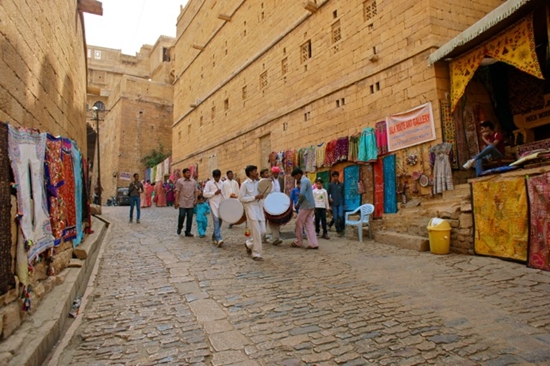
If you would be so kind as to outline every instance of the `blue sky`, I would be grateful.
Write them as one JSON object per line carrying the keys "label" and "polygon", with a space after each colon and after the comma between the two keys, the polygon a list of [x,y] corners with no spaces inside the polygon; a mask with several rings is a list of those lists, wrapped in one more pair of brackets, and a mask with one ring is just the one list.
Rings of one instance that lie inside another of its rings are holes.
{"label": "blue sky", "polygon": [[124,54],[135,55],[143,44],[154,44],[160,35],[176,37],[176,22],[180,12],[180,6],[185,6],[188,0],[102,0],[103,8],[103,16],[99,16],[85,13],[85,23],[86,41],[88,45],[99,46],[116,49],[121,49]]}

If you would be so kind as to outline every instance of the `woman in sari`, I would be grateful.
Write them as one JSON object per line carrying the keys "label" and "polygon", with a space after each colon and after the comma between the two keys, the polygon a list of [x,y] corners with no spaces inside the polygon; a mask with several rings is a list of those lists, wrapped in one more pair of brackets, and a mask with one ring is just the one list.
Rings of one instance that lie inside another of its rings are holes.
{"label": "woman in sari", "polygon": [[155,201],[157,207],[165,207],[167,206],[166,201],[166,192],[164,188],[164,185],[162,181],[158,181],[155,185],[155,194],[154,203]]}
{"label": "woman in sari", "polygon": [[143,179],[142,184],[144,188],[142,192],[141,191],[140,196],[141,208],[143,208],[148,207],[146,201],[146,188],[145,190],[146,185],[146,181],[144,180]]}
{"label": "woman in sari", "polygon": [[150,180],[147,180],[144,186],[145,187],[146,201],[146,206],[144,207],[151,207],[152,205],[152,197],[154,190],[154,188],[152,184],[151,186]]}

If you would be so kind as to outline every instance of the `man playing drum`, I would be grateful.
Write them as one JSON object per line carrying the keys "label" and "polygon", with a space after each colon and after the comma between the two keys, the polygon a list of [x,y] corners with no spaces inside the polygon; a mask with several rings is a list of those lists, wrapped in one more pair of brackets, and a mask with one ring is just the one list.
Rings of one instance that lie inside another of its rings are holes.
{"label": "man playing drum", "polygon": [[[271,170],[272,174],[271,178],[272,182],[272,188],[271,192],[283,192],[284,182],[283,177],[279,176],[280,172],[280,167],[274,166]],[[282,243],[282,241],[280,238],[280,226],[268,220],[269,227],[271,231],[272,235],[272,245],[278,245]]]}
{"label": "man playing drum", "polygon": [[219,169],[215,169],[212,173],[213,179],[208,181],[205,186],[203,193],[204,197],[209,198],[210,210],[212,215],[214,232],[213,230],[212,240],[213,244],[215,244],[220,248],[224,242],[221,235],[221,221],[219,213],[219,207],[224,198],[222,191],[222,184],[223,184],[220,180],[221,176],[221,172]]}
{"label": "man playing drum", "polygon": [[[238,181],[234,180],[234,176],[233,171],[230,170],[226,172],[227,178],[223,183],[222,187],[222,191],[223,195],[226,199],[229,198],[234,198],[238,199],[239,197],[239,186]],[[233,228],[233,224],[229,224],[229,228]]]}
{"label": "man playing drum", "polygon": [[247,219],[248,226],[250,227],[252,234],[252,240],[247,240],[245,245],[248,255],[252,254],[252,259],[256,261],[263,261],[262,254],[262,236],[265,235],[265,219],[261,200],[263,199],[263,195],[259,193],[258,186],[258,171],[256,166],[250,165],[245,168],[245,171],[247,178],[242,184],[240,190],[240,200],[243,204]]}

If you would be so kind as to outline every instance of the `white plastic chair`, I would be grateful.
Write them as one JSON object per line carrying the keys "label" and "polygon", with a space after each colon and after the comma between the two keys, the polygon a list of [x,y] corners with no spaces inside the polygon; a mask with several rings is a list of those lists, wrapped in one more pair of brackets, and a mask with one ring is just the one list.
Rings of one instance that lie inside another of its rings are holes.
{"label": "white plastic chair", "polygon": [[[358,232],[359,241],[362,242],[362,235],[363,231],[362,229],[364,225],[368,225],[369,234],[369,238],[372,239],[372,229],[369,220],[370,216],[374,211],[374,206],[371,204],[364,204],[359,207],[355,210],[351,212],[345,212],[345,226],[357,226]],[[360,215],[359,220],[350,220],[348,216],[356,214],[359,212]]]}

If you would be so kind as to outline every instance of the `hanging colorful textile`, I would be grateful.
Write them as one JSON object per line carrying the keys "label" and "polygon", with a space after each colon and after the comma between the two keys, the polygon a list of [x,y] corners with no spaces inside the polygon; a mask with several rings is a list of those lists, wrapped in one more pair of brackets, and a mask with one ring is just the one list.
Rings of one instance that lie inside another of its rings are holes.
{"label": "hanging colorful textile", "polygon": [[522,177],[508,180],[494,181],[476,181],[472,183],[473,194],[472,199],[475,226],[474,237],[474,251],[478,254],[525,261],[527,257],[528,227],[528,211],[525,181]]}
{"label": "hanging colorful textile", "polygon": [[358,152],[359,146],[360,134],[352,136],[349,137],[349,148],[348,161],[357,162],[358,158]]}
{"label": "hanging colorful textile", "polygon": [[90,203],[91,191],[89,177],[89,167],[87,159],[82,156],[82,161],[83,185],[82,199],[83,205],[83,212],[82,212],[84,232],[88,234],[92,233],[91,229],[92,223],[91,225]]}
{"label": "hanging colorful textile", "polygon": [[306,170],[312,172],[316,171],[316,147],[313,145],[308,148],[308,157],[306,163]]}
{"label": "hanging colorful textile", "polygon": [[348,160],[349,146],[349,139],[346,135],[346,137],[342,137],[337,139],[335,150],[335,162],[344,162]]}
{"label": "hanging colorful textile", "polygon": [[[291,173],[295,165],[294,164],[294,160],[295,152],[291,150],[287,150],[284,155],[283,163],[285,176],[290,176]],[[294,185],[291,187],[294,188]]]}
{"label": "hanging colorful textile", "polygon": [[63,174],[64,184],[59,189],[60,194],[62,195],[65,203],[65,215],[66,219],[65,226],[63,230],[63,237],[64,241],[70,241],[76,238],[76,211],[75,180],[73,163],[72,158],[72,146],[71,141],[65,138],[62,138],[62,142],[61,157],[63,161]]}
{"label": "hanging colorful textile", "polygon": [[337,140],[333,140],[328,142],[326,147],[325,154],[325,161],[324,165],[327,167],[332,167],[336,161],[336,156],[335,158]]}
{"label": "hanging colorful textile", "polygon": [[550,173],[527,178],[527,183],[530,213],[530,228],[528,258],[527,266],[534,268],[550,271]]}
{"label": "hanging colorful textile", "polygon": [[328,189],[328,185],[330,182],[330,173],[327,169],[327,171],[317,172],[317,178],[321,178],[323,181],[323,187],[326,189]]}
{"label": "hanging colorful textile", "polygon": [[358,192],[358,183],[360,178],[359,173],[359,165],[351,165],[344,168],[344,205],[347,211],[351,211],[357,209],[361,204],[361,196]]}
{"label": "hanging colorful textile", "polygon": [[364,185],[365,191],[362,196],[362,203],[374,203],[374,185],[373,164],[360,164],[360,178]]}
{"label": "hanging colorful textile", "polygon": [[13,220],[11,209],[11,196],[10,194],[11,186],[8,145],[8,127],[6,123],[0,121],[0,213],[0,295],[2,295],[14,286],[14,278],[12,270],[12,264],[13,258],[11,252],[12,239],[11,238],[11,224]]}
{"label": "hanging colorful textile", "polygon": [[[442,100],[440,103],[442,126],[443,143],[444,142],[451,144],[452,148],[453,157],[457,157],[457,149],[455,135],[455,127],[453,117],[451,111],[449,102]],[[452,168],[457,169],[459,168],[457,161],[459,159],[451,159],[450,163]]]}
{"label": "hanging colorful textile", "polygon": [[[18,246],[17,253],[19,258],[27,245],[28,249],[27,257],[30,264],[39,254],[54,246],[54,241],[48,208],[46,193],[44,189],[44,159],[47,139],[46,134],[16,129],[9,124],[9,155],[17,189],[18,212],[21,216],[19,220],[22,235],[18,235]],[[27,272],[26,265],[22,270],[19,262],[16,271]],[[59,233],[61,238],[62,230]],[[31,204],[31,196],[33,199]]]}
{"label": "hanging colorful textile", "polygon": [[397,193],[396,174],[395,169],[396,163],[396,159],[395,155],[391,155],[384,157],[383,161],[384,177],[384,213],[397,213]]}
{"label": "hanging colorful textile", "polygon": [[77,142],[71,141],[71,155],[73,166],[74,181],[75,193],[75,209],[76,219],[75,238],[73,241],[73,247],[75,247],[82,242],[84,233],[83,228],[83,184],[82,163],[82,159],[81,154],[76,145]]}
{"label": "hanging colorful textile", "polygon": [[284,179],[285,189],[285,193],[289,196],[292,190],[295,186],[296,182],[295,178],[294,178],[289,174],[285,174]]}
{"label": "hanging colorful textile", "polygon": [[367,127],[363,129],[360,139],[359,144],[358,158],[357,161],[360,162],[372,162],[377,159],[378,151],[376,143],[376,139],[374,129],[370,127]]}
{"label": "hanging colorful textile", "polygon": [[273,151],[273,152],[270,153],[268,157],[268,162],[270,167],[273,167],[277,165],[276,163],[277,153]]}
{"label": "hanging colorful textile", "polygon": [[380,159],[373,163],[374,187],[374,203],[375,209],[374,214],[374,218],[382,218],[384,211],[384,178],[383,161],[384,160]]}
{"label": "hanging colorful textile", "polygon": [[387,129],[387,125],[385,120],[383,121],[377,122],[375,125],[375,136],[378,156],[387,154],[388,152]]}
{"label": "hanging colorful textile", "polygon": [[438,194],[446,190],[452,190],[454,189],[451,165],[450,163],[453,159],[452,145],[448,143],[442,143],[434,146],[429,150],[430,154],[430,164],[433,168],[434,184],[434,193]]}
{"label": "hanging colorful textile", "polygon": [[466,87],[483,60],[487,56],[506,63],[513,66],[518,69],[543,80],[543,77],[536,53],[535,48],[535,42],[533,28],[533,15],[530,14],[487,41],[461,56],[456,58],[450,63],[451,83],[451,110],[454,110],[465,91]]}
{"label": "hanging colorful textile", "polygon": [[61,154],[62,146],[62,138],[49,135],[47,135],[45,159],[46,163],[46,180],[50,217],[53,235],[55,239],[55,246],[59,245],[63,236],[67,221],[66,213],[67,213],[64,197],[59,190],[64,184],[64,168]]}

